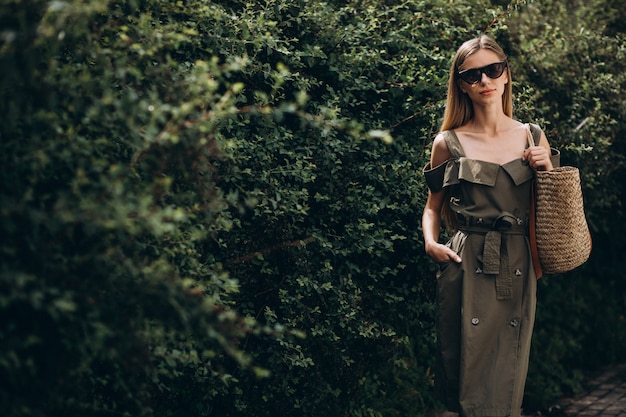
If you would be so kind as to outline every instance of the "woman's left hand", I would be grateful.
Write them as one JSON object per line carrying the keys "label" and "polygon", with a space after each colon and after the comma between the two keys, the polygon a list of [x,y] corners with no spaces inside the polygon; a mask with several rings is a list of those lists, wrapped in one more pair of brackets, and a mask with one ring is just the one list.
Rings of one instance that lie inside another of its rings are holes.
{"label": "woman's left hand", "polygon": [[550,157],[550,150],[549,150],[542,146],[532,146],[525,149],[523,156],[523,160],[528,162],[529,166],[535,169],[549,171],[553,169],[553,166]]}

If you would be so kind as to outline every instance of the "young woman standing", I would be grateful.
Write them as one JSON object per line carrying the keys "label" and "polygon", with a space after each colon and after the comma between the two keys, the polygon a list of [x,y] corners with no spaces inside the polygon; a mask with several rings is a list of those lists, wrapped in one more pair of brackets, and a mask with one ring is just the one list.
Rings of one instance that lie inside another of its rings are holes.
{"label": "young woman standing", "polygon": [[[535,169],[552,170],[558,163],[558,155],[552,156],[546,137],[538,127],[534,128],[535,146],[528,146],[528,126],[512,118],[511,72],[502,48],[486,35],[466,42],[458,49],[451,67],[446,107],[441,131],[434,140],[430,164],[423,170],[430,190],[422,219],[425,250],[440,266],[438,276],[438,318],[437,327],[440,364],[437,375],[437,386],[449,410],[468,417],[520,416],[536,307],[536,276],[532,263],[528,232],[531,185]],[[445,245],[439,242],[443,217],[453,236]]]}

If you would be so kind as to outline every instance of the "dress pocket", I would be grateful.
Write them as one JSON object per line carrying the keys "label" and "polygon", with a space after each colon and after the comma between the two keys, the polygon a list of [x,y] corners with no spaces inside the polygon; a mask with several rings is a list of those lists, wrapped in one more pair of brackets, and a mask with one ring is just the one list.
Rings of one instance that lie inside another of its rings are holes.
{"label": "dress pocket", "polygon": [[[454,252],[462,258],[461,265],[463,262],[463,249],[465,245],[465,240],[467,236],[464,232],[458,230],[448,241],[445,245],[454,251]],[[439,269],[436,275],[437,279],[440,279],[452,265],[461,266],[456,262],[448,261],[438,263]]]}

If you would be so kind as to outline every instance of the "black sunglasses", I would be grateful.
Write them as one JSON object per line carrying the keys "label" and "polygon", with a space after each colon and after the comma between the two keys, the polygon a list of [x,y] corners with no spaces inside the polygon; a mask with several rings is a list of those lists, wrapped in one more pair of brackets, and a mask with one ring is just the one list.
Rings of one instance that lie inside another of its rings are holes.
{"label": "black sunglasses", "polygon": [[474,68],[461,71],[457,73],[459,78],[469,84],[475,84],[479,82],[482,78],[482,73],[486,74],[489,78],[494,79],[501,77],[503,73],[507,66],[506,62],[502,61],[488,65],[478,68]]}

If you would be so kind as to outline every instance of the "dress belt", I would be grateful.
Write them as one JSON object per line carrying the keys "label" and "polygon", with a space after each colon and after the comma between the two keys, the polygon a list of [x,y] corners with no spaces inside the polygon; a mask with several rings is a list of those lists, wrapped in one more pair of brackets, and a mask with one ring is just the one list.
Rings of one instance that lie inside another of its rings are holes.
{"label": "dress belt", "polygon": [[[509,213],[504,213],[497,218],[490,224],[483,224],[479,219],[463,217],[465,218],[459,218],[459,230],[469,234],[484,234],[485,238],[482,257],[483,263],[483,273],[488,274],[496,275],[496,294],[498,300],[504,300],[511,299],[512,293],[512,279],[508,265],[508,255],[505,248],[502,244],[502,235],[528,235],[528,229],[524,222]],[[500,267],[503,263],[505,273],[500,275]],[[503,249],[506,256],[501,257]]]}

